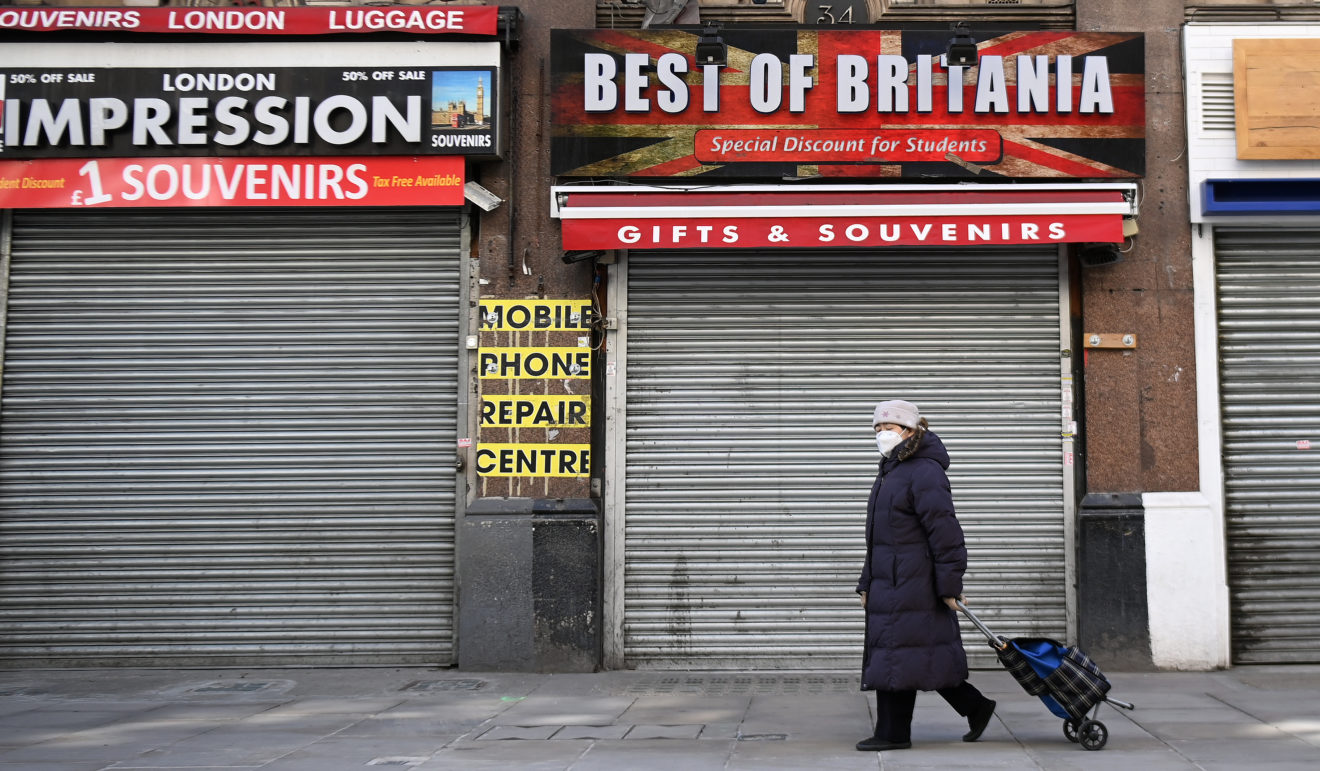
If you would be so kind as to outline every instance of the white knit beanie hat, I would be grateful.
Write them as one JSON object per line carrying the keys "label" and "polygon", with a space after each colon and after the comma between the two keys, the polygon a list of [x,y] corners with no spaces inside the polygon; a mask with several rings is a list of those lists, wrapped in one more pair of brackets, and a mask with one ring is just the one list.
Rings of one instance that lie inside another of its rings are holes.
{"label": "white knit beanie hat", "polygon": [[873,413],[873,428],[882,423],[892,423],[914,429],[919,425],[920,414],[916,405],[906,401],[898,400],[890,400],[879,403]]}

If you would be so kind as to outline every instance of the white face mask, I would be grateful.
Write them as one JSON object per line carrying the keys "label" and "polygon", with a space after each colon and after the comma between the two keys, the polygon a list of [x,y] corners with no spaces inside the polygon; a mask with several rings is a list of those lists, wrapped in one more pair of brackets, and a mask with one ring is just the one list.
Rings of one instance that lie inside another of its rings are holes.
{"label": "white face mask", "polygon": [[903,437],[900,433],[890,430],[881,431],[876,434],[876,441],[878,449],[883,457],[888,457],[891,451],[903,441]]}

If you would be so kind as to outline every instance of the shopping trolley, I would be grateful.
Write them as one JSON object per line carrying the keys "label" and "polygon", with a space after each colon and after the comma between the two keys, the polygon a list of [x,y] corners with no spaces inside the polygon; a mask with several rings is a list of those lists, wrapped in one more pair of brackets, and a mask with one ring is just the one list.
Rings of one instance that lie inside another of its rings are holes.
{"label": "shopping trolley", "polygon": [[1047,638],[1006,638],[995,634],[959,600],[958,607],[985,636],[1001,662],[1028,694],[1038,696],[1051,712],[1064,720],[1063,731],[1066,738],[1088,750],[1100,750],[1107,743],[1108,731],[1105,724],[1096,719],[1101,703],[1128,710],[1136,709],[1133,704],[1108,697],[1111,685],[1095,663],[1075,646],[1068,646]]}

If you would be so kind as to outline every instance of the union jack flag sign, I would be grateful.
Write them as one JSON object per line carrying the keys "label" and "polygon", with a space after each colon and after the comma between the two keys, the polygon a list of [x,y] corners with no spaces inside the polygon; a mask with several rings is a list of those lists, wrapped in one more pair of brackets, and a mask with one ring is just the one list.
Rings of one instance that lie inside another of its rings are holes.
{"label": "union jack flag sign", "polygon": [[558,177],[775,179],[790,178],[1015,178],[1102,179],[1137,178],[1145,173],[1144,37],[1136,33],[1048,31],[1002,32],[980,41],[977,67],[945,66],[942,56],[950,33],[935,31],[726,29],[721,33],[727,47],[726,65],[696,62],[697,29],[552,31],[552,170]]}

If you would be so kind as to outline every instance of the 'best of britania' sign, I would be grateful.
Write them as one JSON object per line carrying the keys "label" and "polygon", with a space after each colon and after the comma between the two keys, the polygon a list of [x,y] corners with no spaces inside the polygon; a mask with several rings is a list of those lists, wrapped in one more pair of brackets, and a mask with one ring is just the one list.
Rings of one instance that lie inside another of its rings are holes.
{"label": "'best of britania' sign", "polygon": [[554,136],[553,172],[563,177],[923,177],[1132,178],[1144,174],[1144,37],[1128,33],[1045,31],[999,33],[980,42],[976,67],[945,66],[943,55],[949,32],[725,29],[722,34],[728,48],[727,65],[700,65],[693,56],[700,33],[692,30],[555,30],[552,34]]}

